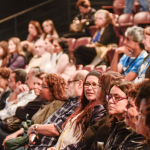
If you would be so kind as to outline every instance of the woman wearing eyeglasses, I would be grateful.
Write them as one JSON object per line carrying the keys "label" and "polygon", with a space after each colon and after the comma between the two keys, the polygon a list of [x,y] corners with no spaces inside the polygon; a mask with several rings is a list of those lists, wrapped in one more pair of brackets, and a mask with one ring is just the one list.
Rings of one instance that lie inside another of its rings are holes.
{"label": "woman wearing eyeglasses", "polygon": [[[74,144],[78,142],[82,139],[84,134],[86,130],[89,125],[95,123],[100,117],[104,116],[106,111],[102,105],[98,105],[98,103],[96,99],[96,96],[97,90],[99,86],[98,81],[99,76],[100,78],[101,73],[97,71],[91,71],[86,77],[85,79],[83,92],[80,103],[79,107],[66,121],[63,125],[63,131],[60,136],[56,145],[56,150],[63,150],[67,145]],[[50,148],[47,150],[51,150],[53,148]]]}
{"label": "woman wearing eyeglasses", "polygon": [[120,80],[122,81],[116,81],[111,83],[109,90],[109,94],[106,97],[107,102],[108,100],[108,113],[113,116],[113,118],[111,122],[111,129],[112,131],[109,136],[107,140],[106,145],[104,149],[107,150],[119,150],[119,146],[124,140],[128,135],[132,133],[132,129],[130,127],[125,124],[124,119],[124,110],[125,110],[128,103],[128,91],[134,87],[134,84],[131,82],[124,80]]}

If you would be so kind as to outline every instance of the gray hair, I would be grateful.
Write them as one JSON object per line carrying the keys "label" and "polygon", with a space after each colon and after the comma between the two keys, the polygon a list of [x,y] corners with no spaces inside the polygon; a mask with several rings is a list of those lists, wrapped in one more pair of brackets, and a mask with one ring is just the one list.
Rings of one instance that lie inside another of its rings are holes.
{"label": "gray hair", "polygon": [[132,40],[139,43],[140,44],[142,44],[142,42],[144,38],[143,32],[143,28],[141,27],[134,26],[132,27],[127,28],[126,32],[125,33],[126,38],[128,36],[130,36]]}

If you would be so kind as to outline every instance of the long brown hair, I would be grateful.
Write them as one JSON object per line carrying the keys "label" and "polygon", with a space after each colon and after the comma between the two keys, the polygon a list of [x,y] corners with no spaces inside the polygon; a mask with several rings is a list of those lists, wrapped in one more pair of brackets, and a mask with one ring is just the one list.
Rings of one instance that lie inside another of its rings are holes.
{"label": "long brown hair", "polygon": [[[59,37],[54,25],[53,21],[49,19],[47,20],[46,20],[42,23],[42,27],[44,23],[47,22],[51,27],[52,28],[51,33],[48,33],[51,34],[52,37],[58,38]],[[43,34],[44,36],[44,40],[46,38],[47,34],[47,33],[44,32]],[[43,30],[44,30],[44,29],[43,28]]]}

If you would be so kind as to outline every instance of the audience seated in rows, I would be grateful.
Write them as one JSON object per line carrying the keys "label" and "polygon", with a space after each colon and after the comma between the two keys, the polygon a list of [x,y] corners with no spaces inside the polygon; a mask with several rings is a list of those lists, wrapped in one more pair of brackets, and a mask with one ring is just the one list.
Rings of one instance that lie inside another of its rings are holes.
{"label": "audience seated in rows", "polygon": [[[130,27],[126,30],[125,35],[126,38],[124,44],[125,42],[125,45],[116,49],[114,56],[112,61],[111,68],[112,71],[116,71],[124,75],[126,80],[133,81],[138,75],[138,69],[142,63],[144,59],[147,55],[147,53],[144,49],[144,45],[142,43],[144,38],[143,33],[143,28],[134,26],[132,27]],[[121,53],[125,54],[121,57],[119,64],[118,61],[119,55],[121,54]]]}
{"label": "audience seated in rows", "polygon": [[[79,9],[79,14],[75,16],[74,20],[73,21],[74,25],[73,29],[71,26],[70,29],[70,33],[66,34],[63,35],[64,38],[77,38],[91,36],[91,35],[90,31],[88,27],[92,25],[94,25],[94,14],[96,11],[95,9],[91,7],[91,4],[89,0],[78,0],[76,4],[76,8]],[[83,26],[80,31],[77,31],[79,27],[78,27],[81,23],[81,26]]]}
{"label": "audience seated in rows", "polygon": [[[83,82],[88,72],[84,70],[80,70],[82,71],[78,71],[71,75],[68,81],[68,85],[67,89],[69,98],[67,102],[59,109],[50,116],[43,124],[39,125],[36,131],[36,132],[40,134],[39,138],[37,142],[37,145],[29,145],[31,146],[27,149],[33,148],[34,149],[39,146],[42,148],[53,146],[56,144],[58,137],[62,130],[62,125],[65,121],[75,110],[75,109],[78,105],[78,99],[81,95],[82,94]],[[12,138],[19,136],[17,135],[22,135],[24,131],[22,130],[24,129],[20,129],[20,130],[6,137],[3,143],[3,145],[5,145],[5,141]],[[30,138],[34,135],[30,132],[34,131],[35,126],[37,126],[36,124],[35,124],[31,126],[28,131],[30,144],[33,144],[33,142]],[[45,85],[45,87],[47,86],[49,85]],[[44,129],[43,131],[40,129]],[[23,148],[24,150],[24,147]]]}
{"label": "audience seated in rows", "polygon": [[[81,64],[84,66],[90,64],[94,58],[98,55],[100,57],[98,61],[95,65],[98,65],[103,59],[106,55],[108,49],[107,49],[109,45],[115,46],[116,47],[118,42],[116,34],[113,27],[114,25],[114,24],[109,12],[101,9],[96,12],[94,16],[95,18],[95,24],[97,25],[98,29],[98,30],[93,38],[93,43],[85,46],[80,46],[73,51],[74,56],[76,59],[76,64]],[[105,63],[105,60],[104,61]]]}
{"label": "audience seated in rows", "polygon": [[8,59],[7,58],[7,63],[6,67],[11,68],[9,69],[14,70],[19,68],[23,68],[23,70],[26,64],[25,57],[25,53],[24,53],[22,48],[20,44],[20,39],[16,37],[13,37],[8,40],[8,45],[9,55],[10,55]]}

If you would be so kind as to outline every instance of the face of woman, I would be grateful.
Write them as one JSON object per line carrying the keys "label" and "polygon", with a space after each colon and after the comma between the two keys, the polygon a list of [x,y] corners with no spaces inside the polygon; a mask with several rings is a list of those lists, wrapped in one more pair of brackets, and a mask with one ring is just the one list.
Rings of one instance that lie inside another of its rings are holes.
{"label": "face of woman", "polygon": [[45,48],[47,52],[52,53],[53,53],[54,49],[54,47],[52,43],[48,41],[50,40],[46,39],[45,40]]}
{"label": "face of woman", "polygon": [[86,14],[87,12],[88,14],[88,8],[81,6],[79,6],[79,9],[80,13]]}
{"label": "face of woman", "polygon": [[11,39],[8,43],[9,54],[10,52],[11,54],[16,52],[16,46],[12,40]]}
{"label": "face of woman", "polygon": [[39,96],[42,89],[42,80],[38,78],[35,77],[34,82],[34,91],[37,96]]}
{"label": "face of woman", "polygon": [[3,57],[4,53],[3,49],[4,48],[0,47],[0,58]]}
{"label": "face of woman", "polygon": [[108,105],[109,114],[115,116],[118,120],[122,119],[122,117],[124,113],[125,107],[126,109],[127,103],[128,103],[126,94],[119,88],[117,86],[113,86],[110,91]]}
{"label": "face of woman", "polygon": [[103,14],[100,13],[96,15],[98,16],[95,17],[95,24],[100,28],[105,26],[105,22],[103,18]]}
{"label": "face of woman", "polygon": [[138,110],[135,104],[135,99],[131,98],[133,97],[128,97],[128,100],[127,109],[123,110],[125,111],[125,123],[130,126],[134,129],[135,129],[135,124],[137,120],[136,120],[135,116],[139,115],[138,114]]}
{"label": "face of woman", "polygon": [[31,36],[36,36],[38,33],[34,25],[33,24],[29,24],[28,27],[28,31]]}
{"label": "face of woman", "polygon": [[54,40],[53,43],[54,49],[54,53],[60,54],[59,53],[60,51],[61,53],[62,49],[57,40]]}
{"label": "face of woman", "polygon": [[98,78],[94,76],[90,75],[92,76],[88,76],[85,82],[85,83],[89,83],[89,85],[85,86],[87,85],[84,85],[84,89],[85,97],[90,101],[88,102],[96,100],[96,95],[98,87],[97,84],[98,86]]}
{"label": "face of woman", "polygon": [[45,33],[50,34],[52,30],[52,26],[49,24],[47,23],[49,22],[44,22],[43,25],[43,29]]}
{"label": "face of woman", "polygon": [[46,82],[45,83],[45,79],[43,79],[42,88],[41,93],[40,91],[40,96],[47,101],[52,101],[53,99],[52,98],[52,94]]}
{"label": "face of woman", "polygon": [[146,104],[145,99],[143,99],[141,103],[140,110],[139,112],[137,121],[135,125],[136,131],[137,133],[142,135],[146,137],[147,137],[148,133],[149,133],[149,129],[148,128],[145,124],[146,118],[146,112],[145,114]]}

